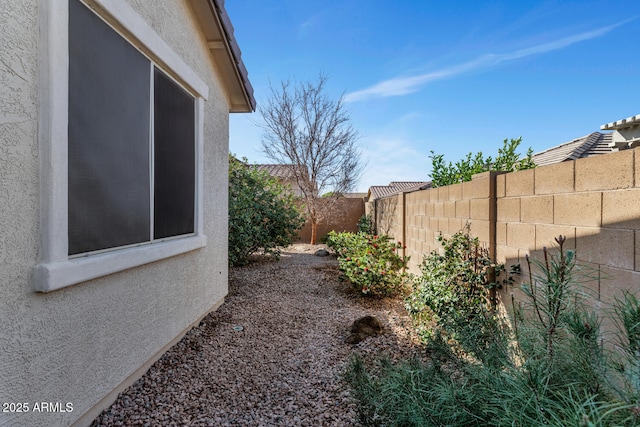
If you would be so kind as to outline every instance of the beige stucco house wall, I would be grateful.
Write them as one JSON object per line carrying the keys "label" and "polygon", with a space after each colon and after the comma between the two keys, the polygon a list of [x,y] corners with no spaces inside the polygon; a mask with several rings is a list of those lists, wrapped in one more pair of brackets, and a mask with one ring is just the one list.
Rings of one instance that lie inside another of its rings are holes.
{"label": "beige stucco house wall", "polygon": [[0,196],[0,403],[0,426],[53,426],[86,425],[117,397],[117,393],[140,376],[170,346],[205,315],[220,305],[227,293],[227,207],[228,117],[229,111],[248,112],[255,108],[253,97],[226,12],[219,0],[87,0],[90,8],[196,99],[196,171],[195,232],[185,237],[71,257],[67,255],[67,162],[66,158],[68,58],[67,45],[68,0],[23,0],[0,2]]}

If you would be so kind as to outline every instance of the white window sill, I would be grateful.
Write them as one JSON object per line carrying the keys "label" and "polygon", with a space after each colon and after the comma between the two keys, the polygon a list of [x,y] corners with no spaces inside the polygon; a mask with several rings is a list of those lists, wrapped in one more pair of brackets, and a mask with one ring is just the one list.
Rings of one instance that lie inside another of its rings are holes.
{"label": "white window sill", "polygon": [[48,292],[146,264],[195,250],[206,246],[207,236],[201,235],[178,239],[136,247],[55,262],[42,263],[36,266],[34,273],[36,292]]}

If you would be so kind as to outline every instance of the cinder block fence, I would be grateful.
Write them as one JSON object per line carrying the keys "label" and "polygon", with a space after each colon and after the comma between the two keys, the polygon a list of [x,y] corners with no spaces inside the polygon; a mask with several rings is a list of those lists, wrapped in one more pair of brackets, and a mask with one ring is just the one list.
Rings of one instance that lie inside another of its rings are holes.
{"label": "cinder block fence", "polygon": [[[352,232],[356,232],[358,220],[364,215],[364,199],[361,197],[345,198],[338,199],[336,204],[321,221],[318,225],[317,233],[318,241],[328,233],[333,230],[339,232],[343,231]],[[307,221],[298,233],[297,241],[303,243],[309,243],[311,236],[311,224]]]}
{"label": "cinder block fence", "polygon": [[[554,236],[563,235],[567,237],[566,248],[575,250],[584,284],[590,290],[594,307],[599,310],[606,310],[615,297],[627,289],[640,294],[640,149],[634,149],[509,173],[487,172],[474,176],[472,181],[448,186],[400,194],[376,200],[372,208],[379,233],[389,234],[406,245],[405,255],[411,255],[410,270],[417,274],[424,254],[442,248],[436,237],[441,233],[447,237],[462,229],[466,222],[470,223],[471,234],[488,247],[493,257],[508,267],[519,263],[523,271],[523,280],[527,276],[525,256],[541,257],[543,247],[554,247]],[[520,300],[519,283],[502,289],[500,297],[503,301],[510,302],[512,294]]]}

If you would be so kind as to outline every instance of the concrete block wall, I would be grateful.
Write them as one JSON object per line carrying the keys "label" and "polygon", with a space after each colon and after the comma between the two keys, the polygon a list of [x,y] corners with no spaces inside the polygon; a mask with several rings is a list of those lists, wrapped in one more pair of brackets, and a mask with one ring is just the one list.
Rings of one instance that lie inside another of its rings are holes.
{"label": "concrete block wall", "polygon": [[[411,257],[410,262],[410,269],[415,273],[419,272],[419,265],[423,258],[423,254],[427,254],[436,249],[435,245],[437,242],[431,222],[434,218],[434,205],[437,200],[438,193],[437,189],[429,189],[406,194],[405,197],[407,213],[405,237],[402,245],[406,245],[405,254]],[[434,223],[436,227],[439,221],[435,219]]]}
{"label": "concrete block wall", "polygon": [[[565,248],[575,250],[578,263],[578,275],[591,299],[590,304],[604,315],[611,307],[611,303],[627,289],[640,294],[640,259],[639,255],[640,219],[640,150],[635,149],[541,167],[531,170],[500,175],[496,180],[497,208],[496,239],[496,258],[508,266],[519,263],[523,270],[523,279],[529,280],[525,255],[541,259],[543,247],[553,248],[557,246],[553,239],[561,234],[567,237]],[[504,302],[510,301],[512,292],[516,300],[523,297],[517,285],[508,287],[500,294]],[[610,321],[605,321],[603,325],[606,330],[614,328]]]}
{"label": "concrete block wall", "polygon": [[402,203],[403,199],[403,195],[401,194],[396,195],[376,200],[374,209],[375,213],[376,227],[378,234],[386,234],[397,238],[401,238],[403,234],[403,224],[404,220]]}
{"label": "concrete block wall", "polygon": [[[411,256],[410,270],[417,274],[424,255],[441,248],[437,238],[440,233],[447,237],[459,230],[469,221],[472,235],[488,246],[497,260],[509,266],[519,264],[523,270],[522,279],[528,279],[525,257],[542,258],[542,248],[555,246],[554,238],[560,235],[567,236],[566,248],[575,250],[585,288],[592,296],[592,305],[599,310],[608,310],[612,301],[626,289],[640,294],[640,148],[504,174],[486,173],[476,175],[471,182],[402,194],[376,201],[374,209],[379,232],[391,235],[407,245],[405,253]],[[512,292],[517,300],[523,298],[518,286],[509,286],[502,291],[500,297],[505,303],[510,301]]]}
{"label": "concrete block wall", "polygon": [[[340,198],[334,207],[329,211],[328,216],[319,223],[317,229],[317,237],[318,241],[332,230],[338,232],[357,232],[357,224],[359,220],[365,213],[364,202],[364,198]],[[307,221],[298,233],[297,241],[301,243],[306,243],[310,242],[311,236],[311,224]]]}
{"label": "concrete block wall", "polygon": [[495,173],[488,172],[474,176],[473,181],[448,186],[401,194],[377,200],[375,208],[378,233],[390,235],[407,246],[404,254],[410,256],[409,268],[412,273],[419,273],[419,267],[424,255],[442,248],[437,238],[441,234],[447,238],[460,230],[469,222],[472,234],[480,239],[488,248],[493,240],[492,233],[495,212],[492,208],[491,188]]}

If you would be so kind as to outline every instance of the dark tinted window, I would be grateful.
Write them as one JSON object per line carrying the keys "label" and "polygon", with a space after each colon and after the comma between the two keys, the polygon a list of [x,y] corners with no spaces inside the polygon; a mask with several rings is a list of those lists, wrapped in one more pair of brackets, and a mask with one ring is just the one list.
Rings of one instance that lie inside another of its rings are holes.
{"label": "dark tinted window", "polygon": [[159,70],[154,69],[154,210],[154,239],[194,233],[195,177],[195,99]]}
{"label": "dark tinted window", "polygon": [[150,61],[140,53],[80,2],[71,0],[69,4],[69,80],[68,171],[69,177],[68,198],[68,221],[69,255],[143,242],[150,240],[150,154],[149,147],[150,115]]}

